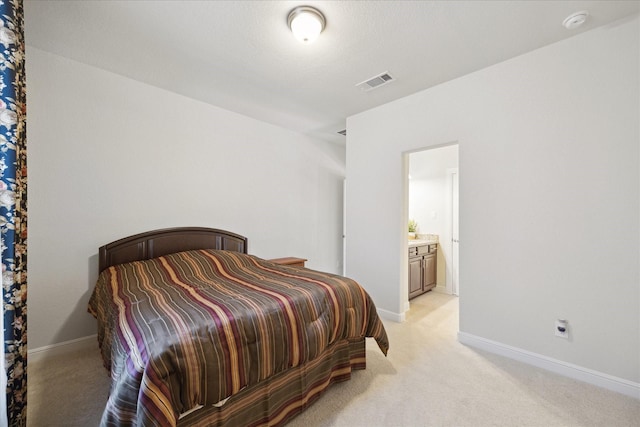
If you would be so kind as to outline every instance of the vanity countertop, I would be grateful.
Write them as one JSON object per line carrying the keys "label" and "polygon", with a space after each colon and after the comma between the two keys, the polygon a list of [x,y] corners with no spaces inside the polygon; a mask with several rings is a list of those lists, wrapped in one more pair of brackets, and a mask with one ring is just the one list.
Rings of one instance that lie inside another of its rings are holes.
{"label": "vanity countertop", "polygon": [[408,247],[413,247],[425,245],[434,244],[438,244],[438,240],[432,239],[427,240],[425,239],[417,239],[413,240],[409,240],[408,243]]}

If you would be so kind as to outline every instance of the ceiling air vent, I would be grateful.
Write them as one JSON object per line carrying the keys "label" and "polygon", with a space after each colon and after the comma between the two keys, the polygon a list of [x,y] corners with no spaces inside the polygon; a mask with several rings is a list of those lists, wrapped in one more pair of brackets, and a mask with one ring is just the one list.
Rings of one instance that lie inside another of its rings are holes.
{"label": "ceiling air vent", "polygon": [[364,91],[367,91],[378,88],[395,80],[388,72],[383,72],[385,73],[380,74],[360,83],[356,84],[356,87],[358,87]]}
{"label": "ceiling air vent", "polygon": [[347,132],[347,130],[345,129],[343,130],[336,132],[340,134],[342,134],[340,135],[346,136]]}

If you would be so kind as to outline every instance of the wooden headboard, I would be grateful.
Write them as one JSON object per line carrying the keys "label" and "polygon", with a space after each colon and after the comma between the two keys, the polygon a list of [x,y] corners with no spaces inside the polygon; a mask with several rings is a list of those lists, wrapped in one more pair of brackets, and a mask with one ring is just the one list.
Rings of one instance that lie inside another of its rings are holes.
{"label": "wooden headboard", "polygon": [[153,258],[182,251],[202,249],[216,249],[247,253],[247,238],[237,234],[222,230],[200,227],[179,227],[149,231],[124,238],[110,243],[99,248],[99,273],[110,266],[123,263]]}

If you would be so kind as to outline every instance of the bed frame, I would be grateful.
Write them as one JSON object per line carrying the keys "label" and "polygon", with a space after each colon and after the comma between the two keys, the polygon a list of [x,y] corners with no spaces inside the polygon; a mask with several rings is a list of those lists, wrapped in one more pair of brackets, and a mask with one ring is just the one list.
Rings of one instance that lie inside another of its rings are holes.
{"label": "bed frame", "polygon": [[[178,426],[274,426],[280,426],[299,413],[320,397],[331,384],[350,379],[353,370],[366,368],[365,338],[356,340],[344,340],[336,342],[315,359],[267,379],[232,396],[222,406],[203,407],[181,415],[178,421]],[[148,259],[182,251],[202,249],[218,249],[247,253],[247,238],[231,232],[217,229],[198,227],[181,227],[156,230],[138,234],[115,241],[99,248],[99,272],[113,265],[122,263]]]}
{"label": "bed frame", "polygon": [[129,262],[148,259],[188,250],[209,249],[216,249],[247,253],[247,238],[237,234],[222,230],[202,227],[177,227],[150,231],[134,235],[112,242],[99,248],[99,273],[113,265]]}

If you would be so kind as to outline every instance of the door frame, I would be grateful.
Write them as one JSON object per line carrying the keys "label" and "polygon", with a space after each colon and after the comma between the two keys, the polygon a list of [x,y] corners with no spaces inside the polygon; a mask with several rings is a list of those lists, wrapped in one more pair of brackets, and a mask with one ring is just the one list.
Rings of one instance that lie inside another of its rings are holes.
{"label": "door frame", "polygon": [[[446,231],[440,235],[439,244],[445,263],[445,286],[436,286],[432,291],[453,295],[450,267],[453,247],[451,234],[452,232],[451,222],[452,202],[452,175],[449,171],[454,171],[459,174],[460,162],[460,144],[457,140],[443,144],[423,147],[419,149],[407,151],[402,153],[402,170],[403,184],[402,188],[403,192],[402,197],[403,201],[402,218],[402,231],[403,240],[401,248],[403,248],[400,261],[401,266],[408,265],[408,242],[406,235],[409,211],[409,192],[410,180],[409,176],[410,168],[410,156],[413,154],[451,146],[458,146],[458,168],[445,168],[447,182],[446,185],[445,205],[442,213],[446,217],[445,224]],[[404,267],[400,273],[400,280],[401,288],[400,301],[404,303],[404,312],[407,312],[410,308],[408,296],[408,286],[402,284],[406,284],[408,280],[407,268]]]}
{"label": "door frame", "polygon": [[[445,253],[446,273],[445,281],[446,287],[446,293],[453,295],[459,295],[459,277],[458,271],[459,267],[459,256],[456,263],[454,263],[455,258],[454,253],[453,235],[454,207],[454,191],[458,190],[458,202],[459,200],[459,188],[454,188],[454,175],[457,175],[459,185],[459,168],[448,168],[446,171],[446,182],[447,187],[446,208],[445,215],[447,219],[447,223],[446,227],[447,233],[440,243],[446,247]],[[458,217],[458,231],[459,229],[459,215]],[[454,276],[458,281],[454,283]]]}

